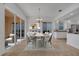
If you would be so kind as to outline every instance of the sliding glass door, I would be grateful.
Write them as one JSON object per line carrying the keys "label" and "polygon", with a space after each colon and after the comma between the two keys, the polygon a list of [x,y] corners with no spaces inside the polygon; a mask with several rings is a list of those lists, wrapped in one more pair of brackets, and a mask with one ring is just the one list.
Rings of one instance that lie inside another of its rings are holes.
{"label": "sliding glass door", "polygon": [[23,38],[24,40],[24,32],[25,28],[24,30],[25,23],[24,25],[24,20],[22,19],[18,16],[17,16],[11,12],[9,10],[5,9],[5,48],[11,47],[12,46],[16,44],[17,42],[22,40]]}
{"label": "sliding glass door", "polygon": [[43,33],[48,32],[52,32],[52,22],[43,22],[43,25],[42,28],[43,26],[42,30],[43,28]]}
{"label": "sliding glass door", "polygon": [[21,34],[22,32],[21,37],[24,38],[24,20],[21,25]]}
{"label": "sliding glass door", "polygon": [[20,24],[18,22],[16,25],[16,39],[20,39]]}

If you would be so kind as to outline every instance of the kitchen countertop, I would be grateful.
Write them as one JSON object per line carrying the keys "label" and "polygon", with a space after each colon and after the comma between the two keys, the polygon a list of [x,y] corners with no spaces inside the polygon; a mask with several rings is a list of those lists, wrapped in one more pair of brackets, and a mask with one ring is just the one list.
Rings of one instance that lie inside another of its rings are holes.
{"label": "kitchen countertop", "polygon": [[68,32],[66,31],[53,31],[56,32]]}

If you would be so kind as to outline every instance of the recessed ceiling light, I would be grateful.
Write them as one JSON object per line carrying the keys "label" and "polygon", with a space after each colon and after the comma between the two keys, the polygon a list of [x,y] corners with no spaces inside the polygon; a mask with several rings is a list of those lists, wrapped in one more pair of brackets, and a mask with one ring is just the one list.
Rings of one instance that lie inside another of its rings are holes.
{"label": "recessed ceiling light", "polygon": [[62,12],[61,8],[59,11],[58,9],[58,12]]}

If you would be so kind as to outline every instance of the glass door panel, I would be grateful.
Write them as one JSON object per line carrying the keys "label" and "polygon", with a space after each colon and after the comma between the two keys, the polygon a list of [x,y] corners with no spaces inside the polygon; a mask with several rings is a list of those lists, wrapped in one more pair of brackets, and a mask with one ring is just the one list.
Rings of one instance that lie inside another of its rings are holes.
{"label": "glass door panel", "polygon": [[11,46],[10,44],[14,43],[14,34],[13,36],[14,32],[13,30],[14,28],[14,23],[13,25],[14,20],[14,16],[9,10],[5,9],[5,48],[7,48]]}
{"label": "glass door panel", "polygon": [[22,20],[21,27],[21,35],[23,39],[24,37],[24,28],[25,30],[24,25],[24,20]]}
{"label": "glass door panel", "polygon": [[43,33],[48,32],[52,32],[52,23],[50,22],[43,22]]}
{"label": "glass door panel", "polygon": [[16,41],[20,40],[20,19],[17,15],[16,18]]}

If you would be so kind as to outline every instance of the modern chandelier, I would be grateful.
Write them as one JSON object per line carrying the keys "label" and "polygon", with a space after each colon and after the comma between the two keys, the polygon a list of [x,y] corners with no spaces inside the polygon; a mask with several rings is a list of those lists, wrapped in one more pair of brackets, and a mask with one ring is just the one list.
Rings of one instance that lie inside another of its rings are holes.
{"label": "modern chandelier", "polygon": [[36,20],[40,23],[43,19],[41,17],[40,12],[40,8],[38,8],[38,18]]}
{"label": "modern chandelier", "polygon": [[41,31],[41,22],[43,19],[41,17],[40,12],[40,8],[38,8],[38,18],[36,19],[38,22],[39,26],[36,28],[40,29],[40,33]]}

